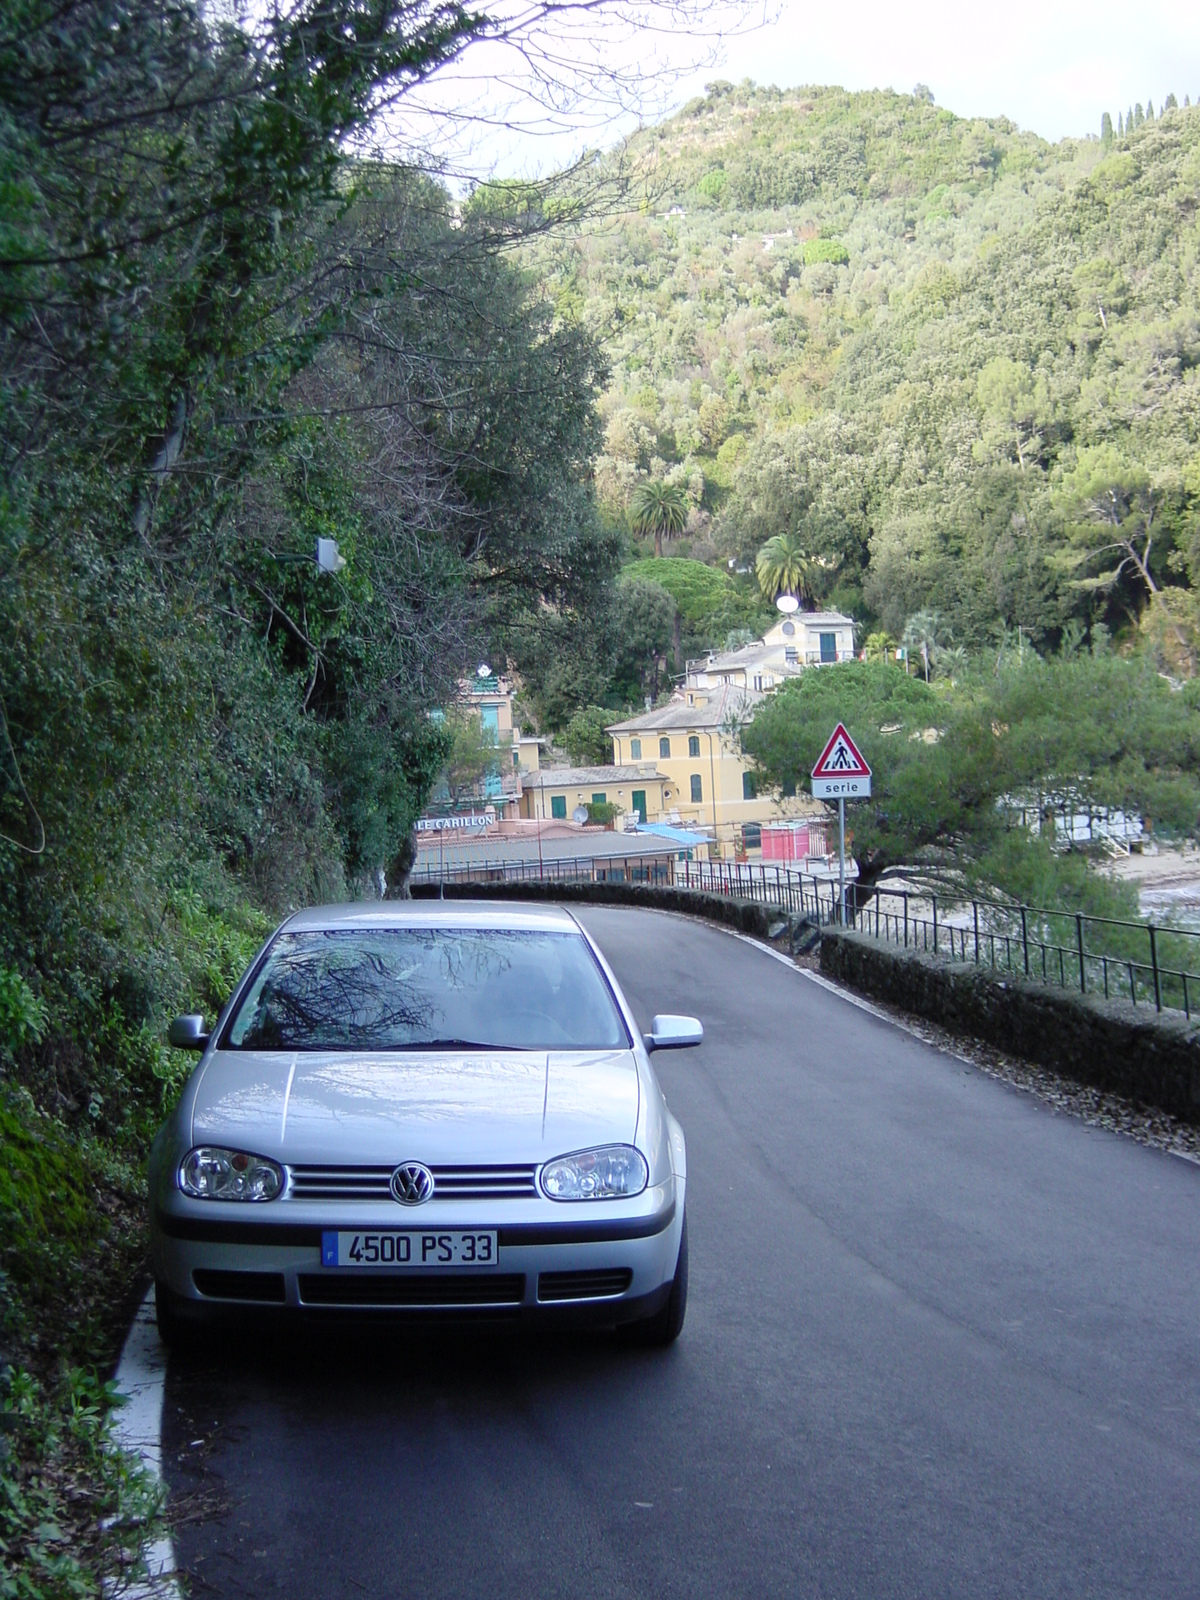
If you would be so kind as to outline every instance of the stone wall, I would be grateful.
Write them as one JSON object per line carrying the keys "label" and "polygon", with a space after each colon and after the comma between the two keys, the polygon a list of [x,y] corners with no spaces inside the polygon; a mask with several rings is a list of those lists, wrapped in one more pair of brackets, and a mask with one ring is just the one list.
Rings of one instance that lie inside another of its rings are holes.
{"label": "stone wall", "polygon": [[[734,897],[710,894],[678,887],[642,885],[618,882],[590,882],[568,883],[527,881],[511,882],[444,884],[445,899],[482,899],[535,902],[608,904],[666,910],[705,918],[759,938],[767,938],[768,928],[783,915],[776,908]],[[439,885],[415,884],[410,890],[414,899],[439,898]]]}
{"label": "stone wall", "polygon": [[855,990],[936,1022],[952,1031],[987,1042],[1079,1081],[1161,1108],[1189,1122],[1200,1123],[1200,1022],[1187,1022],[1182,1013],[1154,1011],[1041,984],[981,967],[957,965],[945,959],[896,948],[854,931],[824,929],[819,960],[823,973]]}

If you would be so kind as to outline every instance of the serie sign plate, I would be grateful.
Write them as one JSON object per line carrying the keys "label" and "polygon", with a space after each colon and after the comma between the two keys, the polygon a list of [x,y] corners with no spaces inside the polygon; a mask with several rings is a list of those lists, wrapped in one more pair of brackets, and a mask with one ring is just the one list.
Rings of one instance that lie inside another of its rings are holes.
{"label": "serie sign plate", "polygon": [[323,1267],[382,1268],[428,1268],[495,1267],[498,1259],[497,1231],[430,1230],[418,1231],[377,1230],[335,1231],[322,1232],[322,1263]]}
{"label": "serie sign plate", "polygon": [[817,799],[868,798],[871,794],[871,777],[826,778],[812,778],[812,796]]}

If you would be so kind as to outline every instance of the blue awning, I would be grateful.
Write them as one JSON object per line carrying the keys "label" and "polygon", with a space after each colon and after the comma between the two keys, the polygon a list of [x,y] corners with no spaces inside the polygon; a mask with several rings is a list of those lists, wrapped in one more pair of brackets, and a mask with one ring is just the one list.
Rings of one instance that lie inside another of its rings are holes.
{"label": "blue awning", "polygon": [[640,835],[650,835],[663,838],[679,846],[690,847],[712,842],[713,836],[697,831],[660,823],[650,824],[640,823],[634,831]]}

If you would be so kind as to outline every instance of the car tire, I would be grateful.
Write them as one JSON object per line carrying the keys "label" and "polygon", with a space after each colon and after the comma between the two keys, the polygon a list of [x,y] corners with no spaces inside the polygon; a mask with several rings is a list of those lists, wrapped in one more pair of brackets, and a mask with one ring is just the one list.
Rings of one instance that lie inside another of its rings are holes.
{"label": "car tire", "polygon": [[626,1326],[619,1330],[625,1343],[642,1348],[666,1348],[677,1340],[683,1327],[686,1314],[689,1270],[687,1220],[685,1215],[683,1223],[677,1264],[669,1296],[664,1306],[652,1316]]}
{"label": "car tire", "polygon": [[172,1354],[182,1356],[195,1353],[201,1343],[201,1329],[197,1324],[181,1316],[174,1303],[175,1297],[170,1289],[160,1280],[155,1280],[156,1319],[159,1335],[163,1343]]}

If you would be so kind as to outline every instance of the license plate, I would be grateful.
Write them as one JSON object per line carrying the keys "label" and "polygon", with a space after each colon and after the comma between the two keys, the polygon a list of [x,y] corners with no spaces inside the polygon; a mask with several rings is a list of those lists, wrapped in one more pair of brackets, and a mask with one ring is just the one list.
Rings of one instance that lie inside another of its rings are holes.
{"label": "license plate", "polygon": [[382,1268],[403,1268],[496,1267],[498,1257],[497,1232],[448,1230],[440,1231],[365,1231],[325,1231],[322,1235],[322,1263],[323,1267]]}

